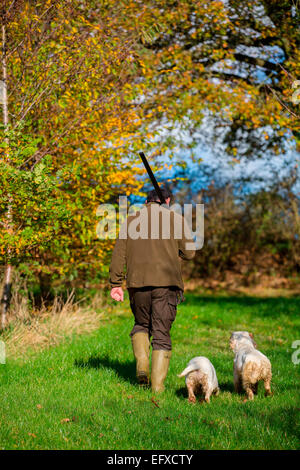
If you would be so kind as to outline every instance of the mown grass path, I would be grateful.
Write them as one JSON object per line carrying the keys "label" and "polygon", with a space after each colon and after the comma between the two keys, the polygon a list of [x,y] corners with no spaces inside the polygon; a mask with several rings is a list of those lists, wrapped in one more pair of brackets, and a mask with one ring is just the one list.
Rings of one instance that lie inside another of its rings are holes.
{"label": "mown grass path", "polygon": [[[6,365],[0,365],[0,448],[5,449],[294,449],[299,448],[299,366],[292,363],[291,356],[294,351],[291,347],[293,341],[300,339],[300,298],[265,298],[207,296],[188,294],[185,303],[179,307],[177,318],[172,330],[173,352],[165,393],[153,401],[151,390],[140,390],[135,383],[135,369],[129,335],[133,320],[126,301],[122,306],[112,306],[108,319],[102,322],[100,328],[91,335],[75,337],[56,347],[18,359],[8,358]],[[227,343],[232,330],[247,330],[253,333],[259,349],[271,359],[273,370],[273,398],[264,398],[262,385],[254,401],[243,403],[244,397],[234,393],[232,375],[233,356]],[[177,377],[188,361],[196,355],[206,355],[215,366],[221,389],[220,397],[212,397],[211,404],[199,403],[192,405],[187,402],[184,380]]]}

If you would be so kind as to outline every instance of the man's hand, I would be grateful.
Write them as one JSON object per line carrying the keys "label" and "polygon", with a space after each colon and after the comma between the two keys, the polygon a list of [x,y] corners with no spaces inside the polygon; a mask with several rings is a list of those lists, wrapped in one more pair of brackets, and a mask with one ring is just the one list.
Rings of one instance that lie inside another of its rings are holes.
{"label": "man's hand", "polygon": [[111,289],[111,298],[117,301],[123,301],[124,299],[124,295],[122,287],[115,287]]}

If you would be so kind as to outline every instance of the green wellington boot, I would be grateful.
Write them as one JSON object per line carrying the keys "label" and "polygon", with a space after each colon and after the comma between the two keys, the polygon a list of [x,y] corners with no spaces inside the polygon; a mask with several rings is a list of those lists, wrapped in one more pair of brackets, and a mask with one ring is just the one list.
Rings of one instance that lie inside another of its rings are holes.
{"label": "green wellington boot", "polygon": [[163,392],[165,388],[164,385],[164,381],[167,375],[171,356],[171,351],[163,350],[152,350],[152,357],[151,380],[151,384],[153,392]]}
{"label": "green wellington boot", "polygon": [[149,336],[147,333],[139,332],[133,335],[131,339],[132,343],[133,350],[136,361],[136,375],[139,385],[149,385],[149,351],[150,345]]}

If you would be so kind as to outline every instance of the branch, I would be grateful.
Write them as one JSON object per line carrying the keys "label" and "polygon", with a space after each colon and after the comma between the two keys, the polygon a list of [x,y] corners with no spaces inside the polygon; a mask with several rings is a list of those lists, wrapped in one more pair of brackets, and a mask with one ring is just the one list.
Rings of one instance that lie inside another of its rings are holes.
{"label": "branch", "polygon": [[283,107],[294,117],[298,119],[300,118],[300,115],[297,114],[292,111],[280,98],[277,94],[274,89],[273,89],[268,85],[266,84],[265,86],[270,90],[275,98],[280,104]]}
{"label": "branch", "polygon": [[295,77],[289,73],[280,63],[279,65],[283,72],[287,75],[289,79],[291,84],[296,80],[296,77]]}
{"label": "branch", "polygon": [[278,65],[263,59],[252,57],[245,54],[239,53],[235,53],[234,56],[237,60],[244,62],[246,62],[253,65],[262,67],[268,69],[266,70],[274,71],[278,71]]}
{"label": "branch", "polygon": [[16,0],[13,0],[8,9],[6,13],[6,15],[7,15],[13,6],[15,4]]}
{"label": "branch", "polygon": [[40,149],[36,152],[20,165],[19,169],[22,169],[27,164],[35,158],[34,164],[32,166],[32,170],[36,164],[47,154],[51,153],[51,149],[73,128],[81,122],[88,112],[89,113],[94,106],[105,99],[101,96],[94,102],[91,108],[86,108],[85,112],[80,115],[76,117],[65,126],[61,133],[57,134],[53,139],[50,144],[51,145],[42,151],[42,153]]}
{"label": "branch", "polygon": [[[45,89],[41,91],[41,92],[31,104],[26,110],[23,114],[19,120],[20,121],[22,121],[28,113],[32,108],[40,99],[46,92],[50,87],[50,85],[48,85]],[[19,122],[13,127],[16,128],[18,126]]]}

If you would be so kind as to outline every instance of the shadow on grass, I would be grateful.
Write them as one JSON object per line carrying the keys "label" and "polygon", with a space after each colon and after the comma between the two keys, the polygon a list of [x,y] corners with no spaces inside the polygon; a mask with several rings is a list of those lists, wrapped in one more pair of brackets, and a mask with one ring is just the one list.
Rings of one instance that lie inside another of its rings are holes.
{"label": "shadow on grass", "polygon": [[234,387],[233,383],[228,381],[228,382],[219,383],[219,387],[221,392],[224,391],[232,393],[235,393],[234,388]]}
{"label": "shadow on grass", "polygon": [[102,357],[96,356],[91,356],[88,360],[84,360],[76,359],[74,363],[76,367],[82,368],[97,369],[110,369],[116,371],[117,375],[121,377],[132,384],[136,384],[135,371],[135,362],[131,361],[121,362],[120,361],[111,359],[107,356]]}
{"label": "shadow on grass", "polygon": [[[221,392],[226,391],[230,392],[231,393],[235,393],[233,384],[229,382],[222,382],[224,383],[219,383],[220,390]],[[183,399],[187,399],[188,395],[186,387],[182,387],[178,389],[177,389],[175,393],[176,393],[176,396]]]}
{"label": "shadow on grass", "polygon": [[177,396],[180,398],[186,399],[188,396],[188,395],[186,387],[182,387],[178,389],[177,389],[175,393],[176,393],[176,397]]}
{"label": "shadow on grass", "polygon": [[269,424],[273,426],[278,428],[284,434],[294,438],[299,441],[299,429],[300,407],[288,406],[286,407],[282,407],[278,410],[271,412],[268,417]]}
{"label": "shadow on grass", "polygon": [[[288,405],[273,409],[272,408],[271,403],[268,410],[259,411],[256,409],[249,407],[247,410],[247,417],[250,418],[257,419],[258,416],[265,428],[277,429],[278,434],[281,434],[287,436],[296,440],[299,440],[299,426],[298,426],[300,414],[300,408],[298,407]],[[270,396],[264,399],[270,401]]]}

